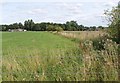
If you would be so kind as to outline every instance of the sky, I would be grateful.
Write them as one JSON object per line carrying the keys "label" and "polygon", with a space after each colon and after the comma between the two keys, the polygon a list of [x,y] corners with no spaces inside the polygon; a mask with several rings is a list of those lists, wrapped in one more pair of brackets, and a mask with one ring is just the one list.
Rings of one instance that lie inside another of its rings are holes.
{"label": "sky", "polygon": [[105,19],[104,10],[111,9],[117,5],[119,1],[119,0],[84,0],[62,0],[64,1],[56,0],[28,0],[30,1],[26,0],[27,1],[23,0],[18,1],[16,0],[4,0],[0,1],[0,8],[1,12],[0,15],[1,21],[0,19],[0,24],[11,24],[17,22],[17,23],[20,22],[24,23],[25,20],[32,19],[35,23],[46,22],[62,23],[66,23],[64,22],[74,20],[79,24],[81,24],[87,26],[107,26],[107,21],[105,21]]}

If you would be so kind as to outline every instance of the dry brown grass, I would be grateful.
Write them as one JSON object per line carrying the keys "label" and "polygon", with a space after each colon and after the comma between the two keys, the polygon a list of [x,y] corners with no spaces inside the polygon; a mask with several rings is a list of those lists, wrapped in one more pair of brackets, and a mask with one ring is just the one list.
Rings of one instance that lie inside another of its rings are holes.
{"label": "dry brown grass", "polygon": [[85,39],[89,40],[87,39],[93,39],[104,35],[107,34],[106,32],[102,31],[65,31],[63,32],[59,32],[59,34],[65,36],[65,37],[74,38],[79,38],[81,40],[87,40]]}

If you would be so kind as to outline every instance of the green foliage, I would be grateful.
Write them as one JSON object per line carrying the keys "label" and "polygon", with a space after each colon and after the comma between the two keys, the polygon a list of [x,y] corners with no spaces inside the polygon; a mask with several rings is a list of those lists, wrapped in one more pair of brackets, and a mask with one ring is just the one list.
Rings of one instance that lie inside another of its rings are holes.
{"label": "green foliage", "polygon": [[57,31],[58,32],[63,31],[62,27],[56,25],[52,26],[54,25],[48,25],[46,30],[49,31]]}
{"label": "green foliage", "polygon": [[66,25],[69,31],[76,31],[78,27],[78,25],[76,21],[72,21],[68,22],[67,20]]}
{"label": "green foliage", "polygon": [[24,27],[22,23],[20,23],[18,24],[19,28],[20,29],[24,29]]}
{"label": "green foliage", "polygon": [[33,30],[34,24],[33,20],[32,19],[30,20],[26,20],[24,23],[24,28],[31,31]]}
{"label": "green foliage", "polygon": [[109,30],[108,31],[110,35],[114,38],[116,38],[117,41],[115,42],[120,43],[119,40],[120,42],[120,6],[118,5],[117,7],[113,7],[111,11],[107,10],[105,11],[105,15],[107,15],[107,19],[109,23]]}
{"label": "green foliage", "polygon": [[0,31],[6,31],[7,30],[5,25],[0,25]]}
{"label": "green foliage", "polygon": [[58,26],[54,29],[58,32],[60,32],[64,30],[60,27]]}
{"label": "green foliage", "polygon": [[48,24],[47,31],[55,31],[55,26],[49,25]]}
{"label": "green foliage", "polygon": [[106,27],[100,26],[98,26],[98,29],[104,29]]}
{"label": "green foliage", "polygon": [[105,42],[105,39],[107,38],[103,37],[98,37],[100,38],[96,38],[92,40],[93,42],[93,46],[95,50],[105,50],[104,46]]}

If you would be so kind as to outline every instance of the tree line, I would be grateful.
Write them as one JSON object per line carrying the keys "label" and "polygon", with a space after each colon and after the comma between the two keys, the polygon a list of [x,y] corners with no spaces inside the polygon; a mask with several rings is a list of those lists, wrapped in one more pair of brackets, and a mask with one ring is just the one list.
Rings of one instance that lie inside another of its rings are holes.
{"label": "tree line", "polygon": [[60,23],[52,23],[48,22],[34,23],[34,22],[31,18],[30,20],[26,20],[23,25],[20,21],[20,23],[15,23],[8,25],[1,25],[2,27],[1,26],[0,31],[8,31],[10,29],[26,29],[28,31],[95,31],[99,29],[103,29],[105,28],[101,26],[95,27],[97,26],[93,26],[87,27],[88,26],[78,25],[79,24],[75,21],[67,21],[67,22],[62,24]]}

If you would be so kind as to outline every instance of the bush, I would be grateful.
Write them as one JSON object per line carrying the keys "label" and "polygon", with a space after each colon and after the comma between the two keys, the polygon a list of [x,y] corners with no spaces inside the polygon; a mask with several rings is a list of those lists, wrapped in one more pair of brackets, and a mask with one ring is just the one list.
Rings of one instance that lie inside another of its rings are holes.
{"label": "bush", "polygon": [[108,31],[110,35],[114,38],[117,43],[120,43],[120,5],[116,6],[118,7],[113,7],[111,11],[106,10],[105,13],[106,16],[107,14],[107,19],[109,23],[109,27]]}
{"label": "bush", "polygon": [[93,46],[94,50],[105,50],[104,46],[106,38],[105,35],[104,37],[96,38],[92,40],[93,42]]}

